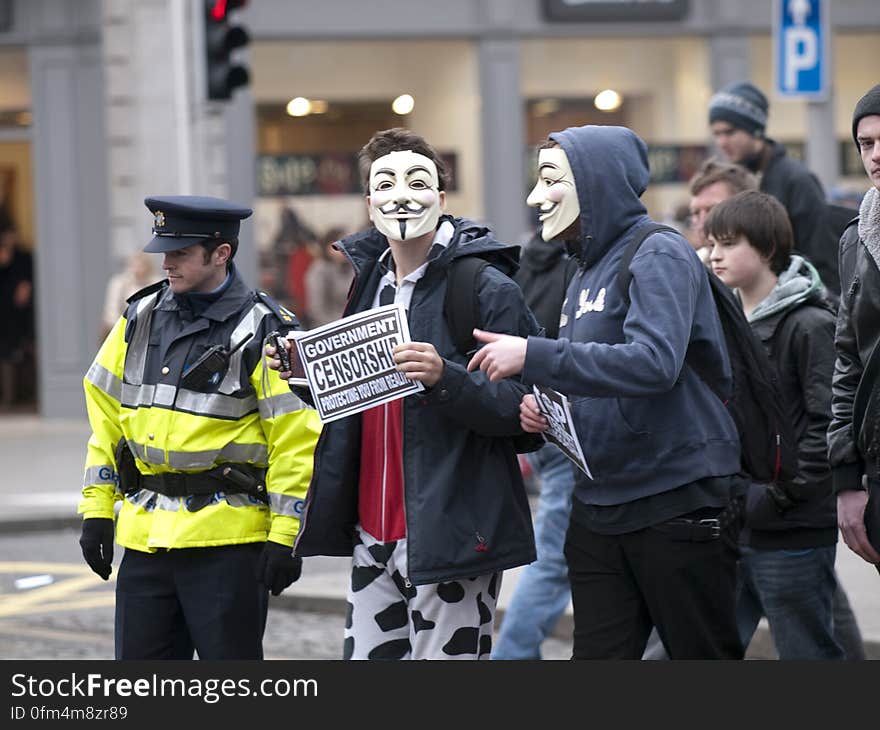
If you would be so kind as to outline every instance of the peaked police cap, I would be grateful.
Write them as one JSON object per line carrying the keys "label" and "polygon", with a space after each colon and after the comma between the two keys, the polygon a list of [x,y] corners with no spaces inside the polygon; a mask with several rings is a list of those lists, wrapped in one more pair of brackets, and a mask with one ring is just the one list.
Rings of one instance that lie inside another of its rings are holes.
{"label": "peaked police cap", "polygon": [[145,198],[144,203],[153,215],[153,238],[144,248],[145,252],[162,253],[181,249],[211,240],[226,241],[238,238],[241,220],[252,216],[252,209],[240,206],[223,199],[204,196],[158,196]]}

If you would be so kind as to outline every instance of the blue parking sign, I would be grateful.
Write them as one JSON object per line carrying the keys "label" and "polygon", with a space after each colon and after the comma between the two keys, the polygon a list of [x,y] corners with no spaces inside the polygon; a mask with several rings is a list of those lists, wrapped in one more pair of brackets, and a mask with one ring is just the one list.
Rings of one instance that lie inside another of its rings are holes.
{"label": "blue parking sign", "polygon": [[790,97],[803,97],[818,100],[827,97],[830,56],[829,41],[828,0],[775,0],[773,24],[776,90],[778,94]]}

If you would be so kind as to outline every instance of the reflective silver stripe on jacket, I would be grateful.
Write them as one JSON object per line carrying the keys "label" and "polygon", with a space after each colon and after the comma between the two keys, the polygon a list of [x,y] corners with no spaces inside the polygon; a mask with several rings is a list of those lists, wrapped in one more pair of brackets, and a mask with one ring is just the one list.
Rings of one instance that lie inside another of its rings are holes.
{"label": "reflective silver stripe on jacket", "polygon": [[123,383],[120,379],[96,361],[90,366],[85,378],[92,384],[106,394],[118,401],[122,400]]}
{"label": "reflective silver stripe on jacket", "polygon": [[[256,303],[242,318],[231,334],[229,348],[236,346],[250,334],[256,333],[262,319],[272,311],[262,303]],[[240,389],[240,376],[242,359],[245,345],[243,345],[232,354],[226,374],[218,387],[220,393],[232,393]],[[260,353],[262,353],[262,343],[260,343]]]}
{"label": "reflective silver stripe on jacket", "polygon": [[124,371],[124,380],[126,384],[142,385],[149,339],[148,337],[153,310],[160,292],[155,292],[138,301],[136,313],[135,328],[130,340],[126,353]]}
{"label": "reflective silver stripe on jacket", "polygon": [[171,384],[148,385],[135,385],[124,383],[122,387],[121,401],[124,406],[130,408],[149,407],[153,405],[187,411],[197,415],[237,420],[258,410],[256,395],[249,395],[243,398],[238,398],[217,393],[201,393],[184,389],[178,389]]}
{"label": "reflective silver stripe on jacket", "polygon": [[258,401],[259,414],[262,419],[268,419],[285,414],[299,411],[309,407],[297,396],[291,392],[269,397]]}
{"label": "reflective silver stripe on jacket", "polygon": [[282,494],[270,493],[269,496],[271,513],[279,515],[300,518],[305,500],[287,495]]}
{"label": "reflective silver stripe on jacket", "polygon": [[110,465],[100,465],[89,467],[85,469],[83,481],[83,487],[95,485],[106,484],[115,486],[117,478],[114,468]]}
{"label": "reflective silver stripe on jacket", "polygon": [[134,455],[144,463],[157,466],[170,466],[173,470],[196,469],[209,469],[221,462],[246,463],[264,465],[268,464],[268,447],[264,444],[247,444],[229,443],[219,449],[193,452],[173,451],[168,452],[167,463],[164,450],[128,440],[129,447]]}
{"label": "reflective silver stripe on jacket", "polygon": [[[177,497],[169,497],[148,489],[141,489],[136,492],[125,497],[126,501],[149,512],[159,509],[172,512],[178,511],[182,500]],[[225,495],[221,490],[213,494],[217,500],[225,498],[230,507],[265,507],[264,503],[248,495],[238,494]]]}

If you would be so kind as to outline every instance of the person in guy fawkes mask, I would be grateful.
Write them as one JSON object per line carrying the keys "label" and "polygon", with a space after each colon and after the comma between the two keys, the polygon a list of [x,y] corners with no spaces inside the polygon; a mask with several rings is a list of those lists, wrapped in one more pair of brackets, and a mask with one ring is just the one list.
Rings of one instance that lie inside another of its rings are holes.
{"label": "person in guy fawkes mask", "polygon": [[[646,144],[628,128],[587,125],[552,134],[539,155],[538,181],[527,202],[539,208],[543,239],[563,238],[580,265],[568,288],[557,340],[478,332],[477,339],[485,343],[467,367],[485,371],[493,381],[520,373],[524,382],[552,387],[571,398],[575,427],[594,478],[578,472],[565,550],[572,590],[575,659],[641,658],[653,624],[672,658],[740,658],[744,655],[735,620],[736,548],[740,456],[737,429],[719,396],[684,362],[688,347],[699,347],[703,366],[730,390],[730,365],[706,270],[685,237],[666,229],[648,235],[628,265],[632,277],[628,292],[618,290],[620,260],[628,244],[654,226],[640,200],[649,180]],[[531,394],[521,403],[521,422],[526,432],[540,432],[549,427]]]}
{"label": "person in guy fawkes mask", "polygon": [[499,242],[483,224],[444,214],[448,174],[441,158],[423,138],[407,129],[396,128],[376,133],[358,155],[372,228],[344,238],[338,245],[353,266],[355,278],[345,316],[393,302],[405,307],[412,340],[393,351],[398,371],[426,386],[424,391],[327,424],[316,451],[314,477],[307,496],[303,524],[295,549],[295,555],[353,555],[344,651],[345,659],[489,659],[501,571],[536,559],[530,511],[516,455],[514,437],[524,437],[519,420],[519,403],[527,389],[516,379],[490,380],[484,373],[467,373],[467,355],[457,349],[443,311],[451,262],[464,257],[480,257],[491,263],[480,272],[478,295],[481,326],[523,337],[540,331],[517,286],[508,276],[516,271],[519,248]]}

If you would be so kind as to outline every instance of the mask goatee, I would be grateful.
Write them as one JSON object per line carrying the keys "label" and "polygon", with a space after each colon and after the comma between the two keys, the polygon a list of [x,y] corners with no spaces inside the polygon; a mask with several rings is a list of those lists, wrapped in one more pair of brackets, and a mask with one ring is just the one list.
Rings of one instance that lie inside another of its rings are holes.
{"label": "mask goatee", "polygon": [[406,240],[406,220],[399,220],[400,240]]}

